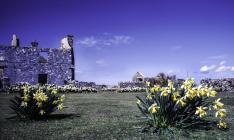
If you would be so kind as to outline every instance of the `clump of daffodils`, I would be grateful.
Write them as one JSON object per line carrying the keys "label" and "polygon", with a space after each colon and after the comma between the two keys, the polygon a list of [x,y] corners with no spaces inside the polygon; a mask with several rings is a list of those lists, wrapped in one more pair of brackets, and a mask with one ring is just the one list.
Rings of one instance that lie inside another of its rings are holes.
{"label": "clump of daffodils", "polygon": [[19,93],[20,97],[15,95],[15,99],[11,99],[11,104],[10,106],[14,111],[19,119],[29,119],[34,120],[46,118],[49,114],[57,110],[63,110],[64,108],[63,101],[64,103],[65,95],[58,94],[58,88],[57,90],[56,86],[50,85],[36,86],[32,86],[28,84],[25,84],[20,87]]}
{"label": "clump of daffodils", "polygon": [[153,127],[157,130],[161,128],[168,128],[172,126],[177,127],[184,128],[200,126],[208,127],[207,125],[212,123],[206,119],[209,110],[211,112],[215,112],[214,116],[218,119],[217,127],[221,129],[227,129],[228,126],[225,120],[226,114],[226,110],[224,109],[224,105],[221,101],[221,98],[215,99],[217,92],[210,87],[203,85],[196,85],[195,81],[191,78],[185,80],[181,86],[172,81],[168,80],[168,86],[155,85],[150,88],[150,83],[145,83],[149,86],[149,91],[148,95],[144,98],[138,97],[137,105],[140,110],[143,114],[148,120],[148,124]]}

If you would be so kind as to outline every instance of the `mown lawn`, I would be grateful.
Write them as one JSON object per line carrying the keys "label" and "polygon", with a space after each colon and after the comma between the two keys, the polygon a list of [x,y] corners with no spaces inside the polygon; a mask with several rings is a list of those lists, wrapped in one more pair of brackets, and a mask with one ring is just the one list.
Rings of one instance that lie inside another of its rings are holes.
{"label": "mown lawn", "polygon": [[[48,120],[38,121],[27,121],[25,122],[7,119],[12,116],[11,111],[9,108],[9,100],[14,95],[1,94],[0,95],[0,139],[20,139],[24,140],[33,139],[89,139],[93,140],[96,139],[164,139],[172,139],[165,135],[160,136],[150,133],[142,133],[138,131],[144,124],[143,120],[139,119],[140,113],[136,105],[136,95],[142,95],[145,93],[107,93],[85,94],[66,94],[65,106],[67,107],[61,112],[56,112],[49,117]],[[223,131],[215,129],[211,130],[182,130],[177,133],[173,139],[219,139],[227,139],[234,140],[234,122],[233,118],[234,114],[234,93],[227,96],[225,92],[220,96],[224,97],[224,101],[228,114],[228,121],[231,128],[227,131]]]}

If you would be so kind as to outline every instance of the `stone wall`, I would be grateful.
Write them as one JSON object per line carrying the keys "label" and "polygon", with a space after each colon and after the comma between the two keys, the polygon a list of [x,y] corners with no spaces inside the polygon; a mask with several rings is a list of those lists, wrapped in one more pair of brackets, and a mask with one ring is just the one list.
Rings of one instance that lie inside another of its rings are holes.
{"label": "stone wall", "polygon": [[20,82],[27,82],[31,84],[38,84],[38,74],[47,74],[47,83],[50,84],[64,85],[64,80],[68,80],[73,78],[74,72],[74,66],[72,63],[72,59],[73,55],[71,49],[60,49],[49,48],[27,47],[4,46],[3,46],[0,46],[0,70],[3,70],[2,75],[0,72],[0,80],[9,79],[10,85],[13,85]]}
{"label": "stone wall", "polygon": [[225,78],[223,79],[203,79],[199,82],[202,84],[206,84],[205,85],[211,86],[217,90],[218,91],[223,91],[221,92],[228,91],[234,92],[234,78]]}
{"label": "stone wall", "polygon": [[136,87],[145,88],[146,86],[147,85],[143,82],[135,82],[129,81],[131,82],[119,82],[118,84],[119,88],[128,88],[126,87],[132,88]]}

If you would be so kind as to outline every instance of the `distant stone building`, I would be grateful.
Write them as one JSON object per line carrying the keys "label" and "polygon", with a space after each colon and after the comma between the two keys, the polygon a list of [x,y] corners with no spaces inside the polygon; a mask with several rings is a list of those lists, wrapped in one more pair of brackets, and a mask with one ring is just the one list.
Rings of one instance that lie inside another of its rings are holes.
{"label": "distant stone building", "polygon": [[136,75],[135,73],[132,79],[132,81],[119,82],[118,85],[119,88],[134,88],[136,87],[145,88],[146,86],[145,82],[144,84],[145,80],[145,77],[142,73],[138,72],[136,72]]}
{"label": "distant stone building", "polygon": [[144,82],[144,79],[145,77],[142,73],[138,72],[133,76],[133,80],[132,78],[133,82]]}
{"label": "distant stone building", "polygon": [[27,82],[31,84],[47,84],[45,83],[52,84],[62,85],[68,80],[75,80],[75,67],[73,45],[73,36],[69,35],[62,39],[60,48],[39,48],[37,42],[32,42],[30,47],[25,47],[20,45],[19,39],[14,34],[11,45],[1,45],[0,48],[0,90],[7,86],[13,85],[20,82]]}

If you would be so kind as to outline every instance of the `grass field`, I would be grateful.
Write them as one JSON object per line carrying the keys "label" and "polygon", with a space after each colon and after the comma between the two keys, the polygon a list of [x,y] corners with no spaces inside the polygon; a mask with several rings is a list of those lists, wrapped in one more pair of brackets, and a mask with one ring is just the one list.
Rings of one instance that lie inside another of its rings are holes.
{"label": "grass field", "polygon": [[[56,112],[49,117],[48,120],[38,121],[27,121],[25,122],[7,119],[12,116],[11,111],[9,108],[9,99],[13,97],[13,95],[7,95],[2,93],[0,96],[0,109],[1,113],[0,118],[0,139],[20,139],[24,140],[33,139],[88,139],[94,140],[95,139],[163,139],[170,139],[169,137],[164,135],[160,137],[151,133],[142,133],[138,131],[144,124],[143,120],[139,119],[140,113],[136,105],[136,95],[142,95],[145,93],[109,93],[87,94],[67,94],[66,97],[65,104],[66,108],[61,112]],[[220,96],[224,98],[225,107],[228,112],[228,121],[231,128],[227,131],[223,131],[215,129],[211,130],[181,130],[175,135],[175,139],[215,139],[219,140],[224,139],[234,140],[234,122],[233,118],[234,114],[234,93],[228,95],[224,93]]]}

